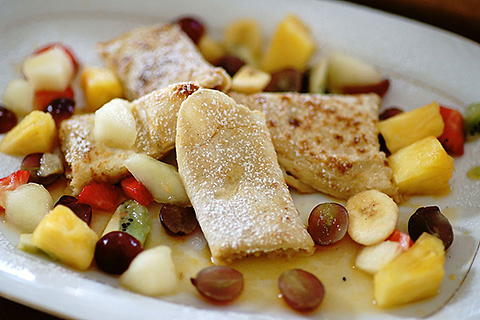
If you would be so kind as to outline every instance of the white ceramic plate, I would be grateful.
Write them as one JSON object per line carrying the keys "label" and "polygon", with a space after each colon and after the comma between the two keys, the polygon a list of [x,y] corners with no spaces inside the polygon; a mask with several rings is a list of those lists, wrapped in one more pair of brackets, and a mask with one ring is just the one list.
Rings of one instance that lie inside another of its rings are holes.
{"label": "white ceramic plate", "polygon": [[[97,41],[106,40],[136,26],[171,20],[184,15],[194,15],[202,18],[208,26],[211,34],[216,35],[229,21],[241,17],[253,17],[261,23],[265,35],[271,35],[276,24],[287,13],[294,12],[306,22],[323,51],[340,50],[352,54],[378,66],[391,80],[391,88],[383,105],[396,105],[409,109],[437,100],[444,104],[463,109],[467,104],[479,100],[480,46],[472,42],[418,23],[341,2],[318,1],[256,0],[231,1],[219,0],[197,1],[168,1],[162,0],[140,1],[8,1],[1,0],[0,8],[0,91],[3,91],[8,81],[20,75],[19,67],[24,57],[40,45],[53,41],[62,41],[72,46],[83,63],[101,64],[93,49]],[[19,235],[0,222],[0,295],[60,316],[90,319],[148,319],[152,318],[197,319],[305,318],[286,309],[254,312],[227,307],[195,306],[182,305],[182,301],[171,302],[141,296],[118,288],[114,279],[96,272],[79,273],[44,259],[18,251],[15,247]],[[466,171],[474,165],[480,165],[480,142],[473,142],[466,145],[465,155],[455,160],[456,171],[452,183],[452,192],[448,197],[438,198],[417,197],[410,200],[403,211],[422,205],[433,204],[440,206],[449,216],[455,227],[455,243],[447,253],[446,274],[439,296],[430,301],[380,314],[332,314],[320,312],[311,317],[362,319],[402,319],[428,315],[434,318],[480,318],[480,295],[476,294],[476,286],[480,284],[480,263],[475,261],[469,270],[477,250],[480,235],[475,232],[480,226],[480,193],[479,182],[466,179]],[[0,176],[6,176],[18,167],[19,159],[0,154]],[[314,197],[300,197],[296,195],[295,200],[301,212],[308,212],[318,199]]]}

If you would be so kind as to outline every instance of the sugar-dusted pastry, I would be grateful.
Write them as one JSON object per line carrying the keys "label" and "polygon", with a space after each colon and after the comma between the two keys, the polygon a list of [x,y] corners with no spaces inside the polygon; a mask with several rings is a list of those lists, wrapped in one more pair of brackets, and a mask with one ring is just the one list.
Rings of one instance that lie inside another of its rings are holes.
{"label": "sugar-dusted pastry", "polygon": [[289,93],[261,93],[249,95],[237,93],[229,93],[237,102],[250,108],[264,113],[280,165],[286,174],[286,182],[303,193],[316,190],[341,199],[346,199],[359,192],[370,189],[376,189],[396,198],[397,188],[393,181],[392,170],[389,168],[385,153],[381,152],[378,137],[379,132],[376,126],[380,104],[380,98],[374,94],[353,95],[349,96]]}
{"label": "sugar-dusted pastry", "polygon": [[126,98],[130,100],[138,98],[155,90],[163,88],[168,85],[180,82],[193,81],[206,88],[212,88],[226,91],[230,87],[231,79],[224,69],[215,67],[208,63],[199,51],[196,46],[177,24],[161,24],[152,26],[141,27],[125,33],[114,39],[98,44],[98,51],[112,69],[116,72],[124,87]]}
{"label": "sugar-dusted pastry", "polygon": [[62,122],[59,132],[61,146],[67,165],[66,175],[71,181],[71,186],[74,193],[79,193],[85,185],[94,180],[98,181],[117,182],[129,174],[124,165],[125,160],[136,153],[145,154],[157,159],[163,156],[174,148],[177,116],[181,103],[200,87],[193,83],[180,83],[153,92],[130,103],[130,107],[136,123],[137,136],[133,147],[128,150],[110,147],[94,139],[94,121],[95,117],[93,114],[77,115]]}
{"label": "sugar-dusted pastry", "polygon": [[184,101],[178,115],[176,143],[177,160],[179,172],[208,244],[215,263],[222,263],[245,257],[262,255],[273,256],[289,256],[300,253],[313,254],[314,244],[299,217],[280,169],[263,114],[240,105],[223,93],[214,90],[200,89]]}

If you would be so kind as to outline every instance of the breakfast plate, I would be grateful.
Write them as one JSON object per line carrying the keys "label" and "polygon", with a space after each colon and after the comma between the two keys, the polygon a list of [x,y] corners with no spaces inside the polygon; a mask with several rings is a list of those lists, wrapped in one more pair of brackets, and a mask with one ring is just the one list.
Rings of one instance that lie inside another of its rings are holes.
{"label": "breakfast plate", "polygon": [[[342,51],[356,56],[378,67],[391,80],[391,89],[384,99],[383,106],[399,106],[406,110],[415,108],[437,100],[442,104],[461,110],[470,103],[479,101],[480,46],[468,40],[422,24],[342,2],[305,0],[224,1],[216,0],[201,1],[187,0],[183,1],[149,0],[136,2],[126,1],[14,1],[0,0],[0,68],[0,91],[4,90],[8,82],[21,74],[20,65],[24,58],[36,48],[49,42],[60,41],[72,47],[82,64],[103,65],[93,48],[97,42],[107,40],[135,27],[174,20],[182,16],[194,16],[202,19],[213,37],[220,37],[222,28],[236,18],[251,17],[259,22],[266,37],[272,33],[277,23],[288,13],[296,13],[309,27],[321,52]],[[480,282],[480,263],[475,258],[480,238],[476,231],[480,226],[480,181],[467,178],[467,170],[479,165],[480,143],[472,140],[465,145],[465,154],[455,159],[455,173],[450,183],[452,191],[445,197],[412,197],[400,207],[400,227],[406,228],[407,218],[417,207],[425,205],[438,205],[454,226],[455,242],[447,252],[446,275],[436,298],[395,309],[382,311],[366,300],[362,287],[347,289],[331,289],[335,294],[314,313],[304,315],[294,312],[275,300],[278,293],[273,291],[271,300],[258,293],[231,305],[211,305],[194,295],[181,292],[172,297],[158,298],[145,297],[120,288],[117,279],[94,270],[78,272],[40,256],[28,254],[17,249],[18,233],[5,223],[4,215],[0,215],[0,295],[61,317],[91,319],[171,318],[186,319],[193,317],[200,319],[290,319],[294,318],[357,319],[404,319],[421,317],[440,318],[458,317],[463,319],[480,317],[480,296],[474,292]],[[319,195],[302,195],[293,193],[294,201],[304,220],[312,208],[318,203],[329,198]],[[0,153],[0,177],[6,176],[18,168],[21,159]],[[262,272],[267,273],[275,268],[275,264],[268,262]],[[203,240],[200,234],[190,242]]]}

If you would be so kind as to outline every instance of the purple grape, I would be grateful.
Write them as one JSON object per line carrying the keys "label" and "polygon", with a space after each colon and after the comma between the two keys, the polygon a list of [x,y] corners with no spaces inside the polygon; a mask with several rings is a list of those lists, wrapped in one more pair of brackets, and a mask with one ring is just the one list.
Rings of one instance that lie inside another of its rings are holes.
{"label": "purple grape", "polygon": [[68,195],[63,195],[55,204],[55,206],[59,205],[63,205],[71,209],[80,219],[84,221],[89,225],[91,224],[92,216],[92,208],[90,205],[76,202],[79,201],[75,197]]}
{"label": "purple grape", "polygon": [[288,68],[283,70],[276,72],[272,74],[272,78],[270,82],[264,90],[264,91],[269,92],[301,92],[302,88],[303,76],[301,72],[292,68]]}
{"label": "purple grape", "polygon": [[414,242],[418,239],[422,233],[426,232],[435,236],[442,240],[446,251],[450,247],[453,242],[454,238],[453,228],[449,221],[441,212],[437,206],[419,207],[409,219],[408,224],[408,231],[411,238]]}
{"label": "purple grape", "polygon": [[191,278],[192,283],[202,296],[217,302],[228,302],[237,298],[243,290],[244,283],[242,274],[233,268],[222,266],[212,266],[201,270],[197,275],[196,278]]}
{"label": "purple grape", "polygon": [[324,298],[325,292],[324,286],[318,278],[309,272],[299,269],[291,269],[282,273],[278,281],[278,286],[283,298],[288,305],[295,310],[303,312],[311,311],[319,306]]}
{"label": "purple grape", "polygon": [[402,110],[396,107],[392,107],[385,109],[379,116],[379,120],[385,120],[389,118],[399,114],[403,112]]}
{"label": "purple grape", "polygon": [[71,99],[67,98],[61,98],[52,100],[46,108],[46,111],[51,114],[58,127],[63,120],[70,118],[73,114],[75,109],[75,101]]}
{"label": "purple grape", "polygon": [[194,231],[198,224],[196,218],[195,213],[192,207],[181,207],[176,205],[170,204],[165,204],[160,211],[159,217],[162,224],[166,231],[171,234],[180,236],[187,235]]}
{"label": "purple grape", "polygon": [[186,17],[179,19],[177,22],[183,30],[195,44],[199,44],[198,43],[204,34],[205,32],[205,28],[203,24],[198,20],[194,18],[190,17]]}
{"label": "purple grape", "polygon": [[134,237],[127,233],[119,231],[113,231],[103,236],[97,243],[95,249],[94,258],[98,267],[104,272],[112,274],[121,274],[127,270],[131,262],[143,249],[139,241]]}
{"label": "purple grape", "polygon": [[17,123],[18,122],[16,114],[8,109],[2,106],[0,106],[0,134],[5,133],[11,130]]}
{"label": "purple grape", "polygon": [[245,63],[243,60],[235,56],[229,55],[225,55],[218,61],[217,66],[224,68],[226,71],[230,76],[234,76],[238,71]]}
{"label": "purple grape", "polygon": [[35,154],[30,154],[24,157],[21,163],[21,170],[25,170],[30,172],[29,182],[33,182],[47,186],[52,184],[60,178],[61,174],[53,174],[46,176],[41,176],[39,173],[40,168],[43,155],[43,153],[33,153]]}

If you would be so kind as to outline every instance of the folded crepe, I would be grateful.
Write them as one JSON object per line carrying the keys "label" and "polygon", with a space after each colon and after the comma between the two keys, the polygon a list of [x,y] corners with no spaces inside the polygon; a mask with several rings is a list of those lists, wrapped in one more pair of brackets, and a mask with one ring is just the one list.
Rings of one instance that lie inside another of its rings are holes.
{"label": "folded crepe", "polygon": [[61,147],[67,166],[66,177],[70,179],[73,193],[78,194],[84,186],[93,181],[116,183],[130,174],[124,165],[125,160],[136,153],[145,154],[154,158],[159,159],[174,148],[177,118],[177,113],[181,104],[185,99],[199,88],[198,84],[190,83],[179,83],[153,92],[141,98],[131,102],[131,109],[136,122],[137,134],[136,140],[132,148],[127,150],[110,147],[94,139],[94,114],[77,115],[62,122],[59,133]]}
{"label": "folded crepe", "polygon": [[193,206],[215,263],[227,263],[235,259],[258,255],[277,256],[290,256],[300,253],[313,254],[314,244],[300,219],[280,169],[263,114],[257,111],[252,111],[235,103],[235,101],[219,91],[200,89],[183,102],[178,115],[176,145],[178,169],[188,195]]}
{"label": "folded crepe", "polygon": [[379,132],[376,126],[381,99],[375,94],[349,95],[332,95],[285,93],[260,93],[249,95],[231,92],[230,96],[238,103],[244,105],[253,110],[261,111],[265,115],[279,163],[285,174],[287,183],[302,192],[318,191],[340,199],[346,199],[363,190],[376,189],[397,199],[397,188],[393,180],[393,173],[389,167],[385,153],[381,152],[378,137]]}
{"label": "folded crepe", "polygon": [[125,89],[125,95],[128,100],[136,99],[155,90],[160,89],[174,83],[193,81],[203,87],[217,89],[225,91],[229,89],[232,80],[223,68],[214,67],[205,60],[194,43],[181,29],[178,24],[160,24],[155,26],[141,27],[121,35],[114,39],[98,44],[98,51],[108,64],[117,74]]}

